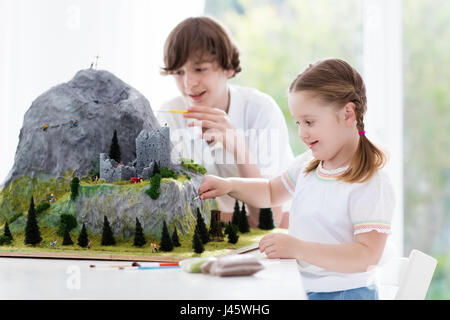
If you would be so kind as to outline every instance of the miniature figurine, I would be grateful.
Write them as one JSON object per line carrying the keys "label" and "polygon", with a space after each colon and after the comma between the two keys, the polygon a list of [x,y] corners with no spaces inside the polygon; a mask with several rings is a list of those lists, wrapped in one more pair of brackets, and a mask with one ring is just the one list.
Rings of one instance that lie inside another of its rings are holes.
{"label": "miniature figurine", "polygon": [[98,67],[98,59],[100,58],[98,54],[95,58],[96,58],[95,64],[95,68],[97,71]]}
{"label": "miniature figurine", "polygon": [[211,214],[210,229],[209,233],[211,237],[212,241],[220,242],[225,240],[222,232],[222,226],[220,218],[221,212],[220,210],[211,210]]}

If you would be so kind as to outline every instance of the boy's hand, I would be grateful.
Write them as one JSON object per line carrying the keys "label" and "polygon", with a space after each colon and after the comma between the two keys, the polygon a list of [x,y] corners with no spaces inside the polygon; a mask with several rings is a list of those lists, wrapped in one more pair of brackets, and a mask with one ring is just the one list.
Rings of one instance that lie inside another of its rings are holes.
{"label": "boy's hand", "polygon": [[231,182],[230,180],[210,175],[206,175],[203,179],[201,184],[198,190],[198,194],[200,195],[200,200],[204,200],[210,198],[212,198],[226,194],[231,192]]}
{"label": "boy's hand", "polygon": [[275,258],[273,259],[282,258],[286,258],[297,259],[299,255],[298,252],[299,248],[300,240],[292,236],[286,234],[280,233],[273,233],[265,236],[260,240],[259,244],[259,248],[260,252],[264,252],[268,258]]}
{"label": "boy's hand", "polygon": [[225,111],[216,108],[204,106],[192,106],[187,109],[189,112],[182,115],[186,118],[197,119],[187,125],[190,126],[202,126],[202,138],[208,142],[218,141],[222,143],[224,147],[229,153],[234,154],[236,150],[236,147],[245,142],[242,136],[238,134],[238,132],[231,122],[229,121],[228,116]]}

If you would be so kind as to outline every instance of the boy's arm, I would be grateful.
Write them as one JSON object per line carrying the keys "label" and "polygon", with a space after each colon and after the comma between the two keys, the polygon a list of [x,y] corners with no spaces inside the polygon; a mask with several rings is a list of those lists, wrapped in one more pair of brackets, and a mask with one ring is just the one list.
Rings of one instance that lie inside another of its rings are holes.
{"label": "boy's arm", "polygon": [[261,208],[273,207],[281,204],[290,199],[291,196],[284,186],[279,176],[270,180],[261,178],[222,178],[208,175],[203,178],[202,183],[198,191],[202,200],[228,194],[233,197],[244,202],[249,205]]}

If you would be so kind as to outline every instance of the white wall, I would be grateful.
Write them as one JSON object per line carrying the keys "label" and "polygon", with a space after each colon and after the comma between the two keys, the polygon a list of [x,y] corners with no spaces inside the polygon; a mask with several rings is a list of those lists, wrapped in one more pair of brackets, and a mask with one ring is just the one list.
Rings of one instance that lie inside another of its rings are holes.
{"label": "white wall", "polygon": [[166,0],[162,1],[150,0],[0,0],[0,153],[0,183],[3,182],[12,166],[24,115],[34,99],[51,87],[70,80],[78,70],[88,68],[96,55],[99,54],[98,68],[110,71],[146,96],[153,108],[157,108],[161,102],[177,93],[172,79],[159,75],[159,69],[162,65],[163,44],[170,30],[182,20],[189,16],[202,15],[204,7],[204,0]]}

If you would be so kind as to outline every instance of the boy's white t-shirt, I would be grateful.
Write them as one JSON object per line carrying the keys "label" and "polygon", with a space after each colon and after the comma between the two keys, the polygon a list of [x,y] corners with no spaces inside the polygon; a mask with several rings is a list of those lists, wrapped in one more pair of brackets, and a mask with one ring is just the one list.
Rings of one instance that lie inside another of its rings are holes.
{"label": "boy's white t-shirt", "polygon": [[[289,142],[289,136],[287,126],[282,112],[272,97],[253,88],[249,88],[236,85],[229,85],[230,95],[230,103],[228,113],[228,118],[235,128],[245,135],[247,145],[261,173],[263,178],[271,178],[280,174],[294,158]],[[201,131],[201,127],[190,127],[186,125],[194,120],[185,118],[182,113],[169,113],[168,110],[186,110],[189,105],[188,100],[182,96],[178,96],[164,103],[156,113],[161,126],[168,125],[171,129],[171,140],[174,146],[172,153],[172,161],[178,163],[180,158],[193,159],[195,163],[203,165],[209,174],[225,177],[239,177],[239,172],[232,154],[228,153],[220,142],[214,142],[209,144],[199,137]],[[226,195],[216,198],[220,210],[231,213],[234,209],[235,199]]]}
{"label": "boy's white t-shirt", "polygon": [[[341,244],[354,242],[355,235],[374,230],[378,232],[389,234],[395,201],[393,189],[389,177],[381,170],[376,172],[368,181],[361,183],[352,183],[336,180],[336,176],[344,172],[349,166],[332,170],[324,170],[321,163],[316,169],[305,176],[304,170],[313,157],[311,152],[307,151],[296,158],[281,176],[282,181],[287,190],[293,195],[292,205],[289,217],[289,234],[305,241],[329,244]],[[297,261],[302,277],[304,287],[307,292],[328,292],[345,290],[368,286],[375,283],[375,267],[372,271],[357,273],[339,273],[326,270],[302,261]]]}

